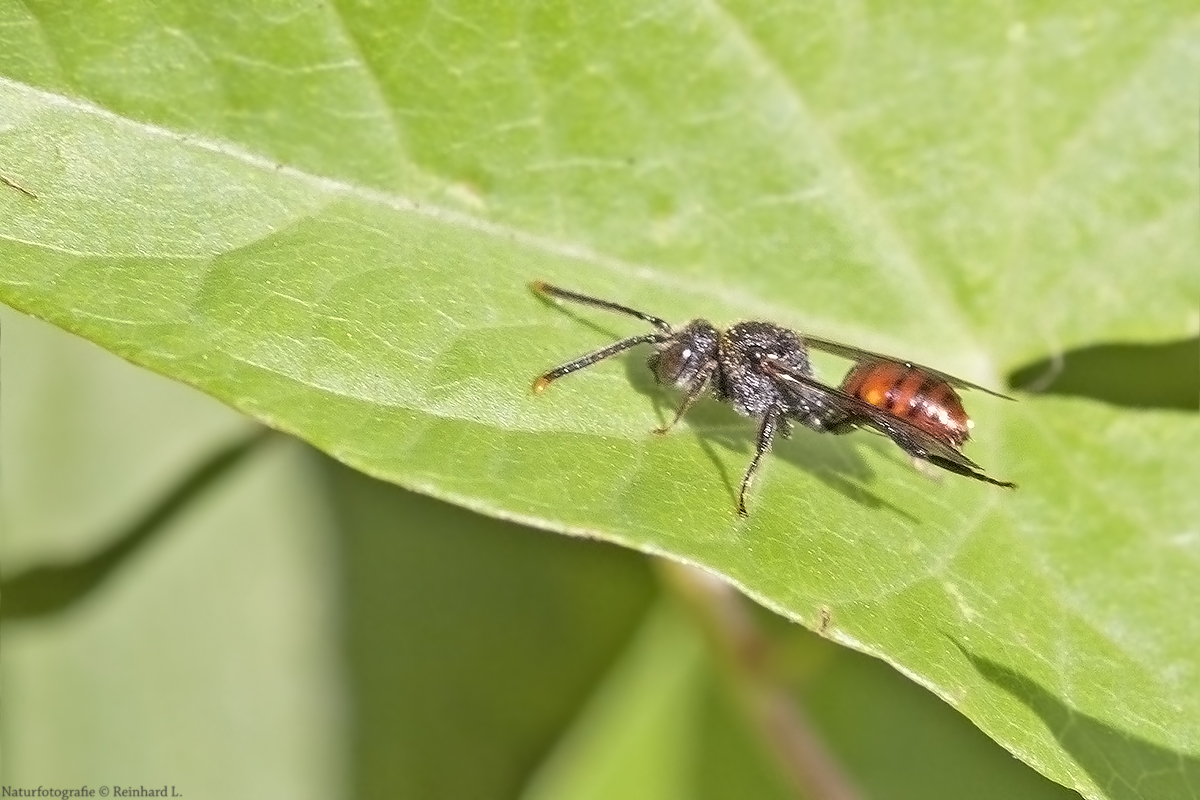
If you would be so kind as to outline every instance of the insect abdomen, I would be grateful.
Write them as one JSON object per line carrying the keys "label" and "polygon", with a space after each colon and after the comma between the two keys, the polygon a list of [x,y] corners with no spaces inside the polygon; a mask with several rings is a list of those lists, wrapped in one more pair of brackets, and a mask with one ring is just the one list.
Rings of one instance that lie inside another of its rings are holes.
{"label": "insect abdomen", "polygon": [[892,362],[863,362],[851,369],[840,387],[842,391],[910,423],[960,449],[969,436],[971,423],[964,410],[959,396],[946,381],[914,367]]}

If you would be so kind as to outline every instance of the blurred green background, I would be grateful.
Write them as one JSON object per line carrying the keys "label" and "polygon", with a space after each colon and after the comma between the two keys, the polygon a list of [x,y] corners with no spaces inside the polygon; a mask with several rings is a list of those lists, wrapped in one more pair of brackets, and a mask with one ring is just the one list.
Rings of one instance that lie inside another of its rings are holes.
{"label": "blurred green background", "polygon": [[[725,798],[798,796],[745,704],[736,669],[731,670],[689,605],[646,557],[605,544],[554,535],[487,518],[362,477],[293,440],[270,435],[194,492],[163,523],[140,532],[143,519],[217,453],[254,432],[247,420],[198,393],[142,370],[42,323],[2,309],[0,416],[4,584],[0,686],[4,785],[173,787],[190,798],[573,798],[578,797]],[[758,610],[753,615],[767,642],[765,675],[787,694],[864,796],[880,798],[1046,798],[1075,796],[1026,768],[947,706],[887,666]]]}

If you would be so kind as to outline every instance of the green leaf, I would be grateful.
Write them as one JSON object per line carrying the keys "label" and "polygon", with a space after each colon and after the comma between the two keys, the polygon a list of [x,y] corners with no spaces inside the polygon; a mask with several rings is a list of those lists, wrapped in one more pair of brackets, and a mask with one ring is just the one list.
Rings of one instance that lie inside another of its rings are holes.
{"label": "green leaf", "polygon": [[600,549],[493,520],[374,481],[329,462],[321,468],[341,534],[347,683],[354,702],[351,759],[355,797],[514,798],[602,678],[647,607],[653,587],[647,567],[635,554],[614,548]]}
{"label": "green leaf", "polygon": [[708,798],[738,797],[787,798],[795,796],[759,743],[747,731],[744,716],[738,713],[709,665],[700,635],[674,607],[667,605],[650,614],[622,660],[612,672],[522,796],[523,800],[600,800],[613,797],[652,800],[699,797]]}
{"label": "green leaf", "polygon": [[[87,587],[71,606],[34,617],[7,614],[22,592],[5,589],[0,688],[9,699],[0,727],[13,768],[4,777],[16,786],[115,779],[168,782],[184,794],[251,796],[265,786],[305,787],[314,796],[392,796],[510,798],[521,792],[601,789],[606,769],[614,781],[642,776],[638,790],[673,789],[698,797],[771,797],[781,790],[779,754],[765,745],[771,735],[742,702],[748,669],[780,695],[791,687],[813,718],[813,739],[824,738],[867,795],[930,800],[982,796],[980,786],[997,787],[998,797],[1059,798],[1068,793],[1018,763],[947,706],[882,663],[828,642],[762,610],[753,660],[732,670],[668,602],[650,604],[647,559],[613,546],[548,534],[490,519],[369,479],[298,448],[274,445],[142,537],[144,511],[188,486],[211,446],[244,425],[212,403],[49,328],[1,310],[5,330],[3,444],[5,529],[3,563],[41,586],[47,576],[88,573],[95,552],[114,553],[106,578]],[[124,535],[95,522],[128,520]],[[719,595],[736,609],[738,598],[726,589]]]}
{"label": "green leaf", "polygon": [[[5,756],[4,784],[11,789],[176,787],[183,796],[249,797],[255,793],[313,799],[333,797],[343,786],[345,724],[334,589],[337,577],[327,516],[298,444],[275,441],[242,459],[240,465],[143,536],[145,513],[171,494],[213,453],[214,445],[245,437],[246,421],[206,397],[126,364],[85,343],[3,310],[3,572],[25,576],[25,586],[4,586],[0,688],[5,698],[0,730]],[[75,585],[71,605],[29,607],[48,585]]]}
{"label": "green leaf", "polygon": [[665,439],[647,435],[671,410],[636,358],[594,368],[531,398],[528,381],[549,366],[638,328],[621,318],[559,312],[531,298],[524,284],[541,277],[678,320],[762,318],[928,363],[992,386],[1002,370],[1079,345],[1196,335],[1195,93],[1200,23],[1191,4],[863,9],[777,9],[771,4],[531,7],[284,6],[267,16],[227,6],[4,7],[0,35],[0,172],[38,197],[0,186],[0,299],[202,390],[371,474],[495,515],[666,554],[723,573],[770,607],[812,625],[828,614],[830,637],[887,660],[941,696],[1030,764],[1089,797],[1191,797],[1200,781],[1200,674],[1193,667],[1200,627],[1186,609],[1200,563],[1199,434],[1191,412],[1118,409],[1086,400],[967,398],[979,428],[970,454],[993,474],[1022,484],[1014,494],[958,479],[926,482],[887,441],[798,434],[767,461],[746,522],[732,515],[732,493],[748,460],[754,425],[708,403]]}
{"label": "green leaf", "polygon": [[19,619],[59,613],[79,602],[109,579],[115,570],[135,552],[164,530],[217,480],[224,476],[266,439],[266,431],[260,430],[222,449],[203,462],[177,487],[108,547],[79,562],[66,565],[42,566],[9,576],[0,581],[0,593],[5,599],[0,611],[0,620]]}

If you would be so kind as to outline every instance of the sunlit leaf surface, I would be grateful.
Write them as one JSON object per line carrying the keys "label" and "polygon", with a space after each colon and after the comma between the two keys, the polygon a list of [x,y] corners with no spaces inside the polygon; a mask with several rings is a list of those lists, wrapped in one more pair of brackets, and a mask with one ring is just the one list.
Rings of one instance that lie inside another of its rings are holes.
{"label": "sunlit leaf surface", "polygon": [[[1086,344],[1189,338],[1197,333],[1196,96],[1200,25],[1191,4],[987,6],[776,9],[775,4],[619,6],[290,5],[259,13],[220,3],[194,8],[7,6],[0,15],[0,172],[38,197],[0,185],[0,299],[204,391],[369,473],[483,512],[669,555],[720,571],[770,607],[813,626],[827,614],[830,636],[896,664],[1037,769],[1091,797],[1190,797],[1200,790],[1200,618],[1187,612],[1200,567],[1200,435],[1194,411],[1119,408],[1088,399],[968,397],[978,427],[968,453],[993,474],[1022,485],[1012,493],[960,479],[926,480],[885,439],[797,434],[770,458],[752,495],[749,520],[733,516],[733,494],[753,444],[753,423],[704,403],[668,438],[648,435],[669,416],[673,399],[653,387],[637,355],[577,375],[534,399],[528,382],[542,370],[639,326],[595,312],[566,313],[535,300],[525,286],[538,277],[643,308],[674,321],[758,317],[928,363],[990,386],[1022,363]],[[838,364],[820,361],[821,374],[836,382]]]}

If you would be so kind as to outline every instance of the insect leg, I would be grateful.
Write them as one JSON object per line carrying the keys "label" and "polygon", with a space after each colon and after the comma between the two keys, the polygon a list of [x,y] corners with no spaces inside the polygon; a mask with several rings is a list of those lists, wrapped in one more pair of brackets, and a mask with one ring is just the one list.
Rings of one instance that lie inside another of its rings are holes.
{"label": "insect leg", "polygon": [[719,362],[712,360],[702,367],[690,384],[686,394],[677,410],[673,420],[666,426],[657,428],[652,432],[657,435],[664,435],[679,422],[684,415],[703,393],[710,383],[712,374]]}
{"label": "insect leg", "polygon": [[559,366],[543,374],[536,379],[532,388],[535,393],[540,393],[553,381],[566,375],[594,364],[643,343],[659,343],[668,338],[665,334],[657,333],[650,333],[627,338],[600,349]]}
{"label": "insect leg", "polygon": [[737,511],[740,516],[748,516],[745,503],[745,497],[748,490],[758,469],[761,459],[770,449],[775,435],[783,418],[782,409],[775,407],[768,410],[764,416],[758,432],[756,453],[747,469],[742,481],[739,493]]}

